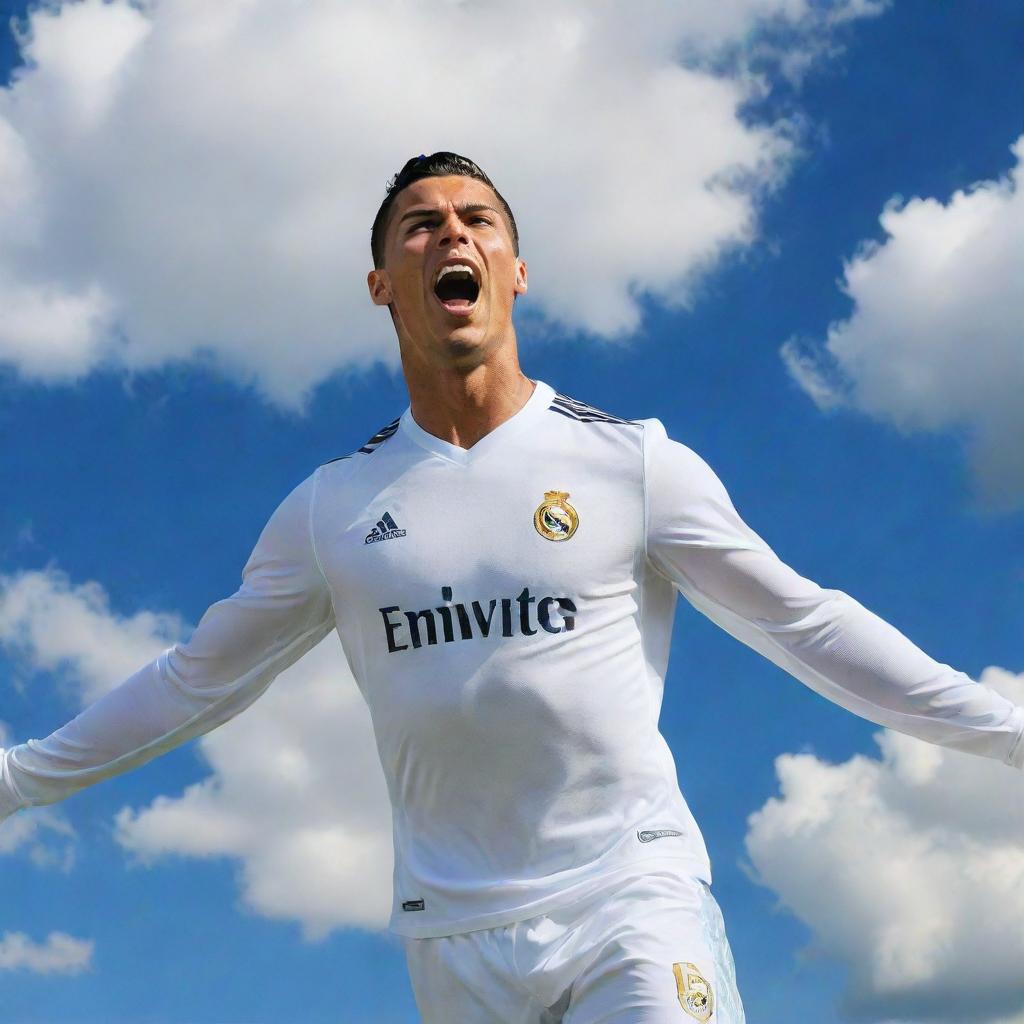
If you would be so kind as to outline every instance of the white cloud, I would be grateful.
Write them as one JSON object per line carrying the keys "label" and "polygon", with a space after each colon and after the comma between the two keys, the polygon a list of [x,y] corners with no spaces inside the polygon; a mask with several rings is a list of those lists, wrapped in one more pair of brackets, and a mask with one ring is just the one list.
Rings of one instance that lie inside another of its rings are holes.
{"label": "white cloud", "polygon": [[345,662],[337,637],[332,635],[274,683],[252,708],[199,741],[203,758],[211,765],[211,775],[176,798],[161,797],[140,812],[124,808],[117,816],[117,839],[144,862],[169,854],[196,857],[227,856],[239,860],[243,905],[266,917],[300,922],[306,939],[317,940],[339,927],[385,928],[390,908],[393,859],[389,798],[377,755],[368,711]]}
{"label": "white cloud", "polygon": [[[392,863],[390,806],[368,712],[334,635],[285,673],[246,712],[198,741],[198,753],[212,768],[209,776],[177,797],[163,796],[141,810],[124,809],[116,815],[117,838],[138,862],[148,863],[164,855],[236,858],[244,906],[270,918],[299,922],[308,939],[320,939],[336,927],[384,928],[390,908]],[[0,642],[35,671],[61,670],[83,706],[122,681],[186,631],[177,616],[145,611],[122,617],[111,611],[105,592],[97,583],[74,584],[56,570],[0,578]],[[0,824],[0,854],[31,843],[30,854],[43,867],[72,855],[35,839],[42,829],[73,839],[74,831],[48,810],[34,809]]]}
{"label": "white cloud", "polygon": [[0,970],[26,969],[38,974],[79,974],[91,968],[94,945],[92,941],[81,940],[62,932],[51,932],[44,943],[35,943],[24,933],[8,932],[0,936]]}
{"label": "white cloud", "polygon": [[[814,934],[808,954],[834,958],[849,970],[843,1009],[854,1019],[869,1021],[947,1021],[953,1024],[1011,1024],[1024,1021],[1024,775],[997,762],[944,749],[887,730],[877,735],[882,760],[858,755],[841,764],[829,764],[810,754],[784,754],[775,761],[781,792],[750,817],[746,847],[757,876]],[[1024,703],[1024,676],[990,667],[980,680],[1018,703]]]}
{"label": "white cloud", "polygon": [[781,351],[793,376],[823,409],[847,405],[906,431],[960,431],[965,436],[981,493],[996,506],[1008,507],[1024,501],[1024,450],[1018,441],[1024,434],[1024,288],[1024,135],[1012,147],[1018,163],[1007,176],[956,192],[946,204],[928,197],[889,203],[880,219],[886,238],[879,244],[865,245],[846,266],[842,287],[855,303],[850,318],[830,326],[824,345],[788,341]]}
{"label": "white cloud", "polygon": [[727,248],[748,243],[754,235],[757,194],[781,180],[793,156],[790,125],[750,124],[739,109],[766,81],[748,70],[757,57],[758,27],[772,26],[777,65],[802,66],[833,38],[836,25],[880,10],[872,0],[705,0],[683,4],[594,5],[581,0],[523,0],[512,19],[501,5],[461,2],[417,6],[401,0],[283,4],[268,0],[166,0],[150,5],[85,0],[34,11],[21,45],[29,64],[0,95],[0,359],[41,380],[75,380],[101,363],[140,369],[192,358],[207,359],[281,403],[296,404],[306,391],[338,368],[397,361],[390,319],[365,296],[369,226],[387,180],[410,154],[442,148],[465,152],[488,169],[517,212],[531,273],[529,307],[560,327],[606,337],[626,336],[639,327],[644,293],[671,305],[688,303],[694,282]]}
{"label": "white cloud", "polygon": [[[41,808],[31,815],[20,814],[4,820],[0,825],[0,855],[11,854],[25,847],[31,861],[40,869],[53,868],[65,874],[70,872],[75,862],[75,846],[77,835],[73,827],[58,814],[47,808]],[[7,723],[0,721],[0,750],[14,742],[11,730]]]}
{"label": "white cloud", "polygon": [[24,572],[13,576],[0,576],[0,644],[19,656],[37,672],[66,671],[76,690],[76,699],[84,708],[184,635],[185,626],[177,616],[143,611],[126,618],[111,612],[104,589],[95,582],[74,585],[58,570]]}
{"label": "white cloud", "polygon": [[[53,569],[0,576],[0,645],[33,673],[58,673],[79,708],[93,702],[184,634],[184,625],[176,616],[143,612],[125,618],[112,612],[103,589],[96,583],[73,585],[63,573]],[[0,824],[0,855],[24,849],[35,866],[69,872],[74,865],[77,833],[58,811],[40,807],[31,813],[12,816]],[[0,722],[0,748],[18,741],[7,723]],[[13,679],[14,686],[22,689],[25,682]]]}

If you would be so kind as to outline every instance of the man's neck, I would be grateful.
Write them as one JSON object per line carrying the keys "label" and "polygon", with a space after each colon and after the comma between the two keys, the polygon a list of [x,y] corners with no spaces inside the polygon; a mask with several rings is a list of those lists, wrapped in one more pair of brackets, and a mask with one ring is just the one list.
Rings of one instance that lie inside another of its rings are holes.
{"label": "man's neck", "polygon": [[442,370],[429,374],[406,373],[412,416],[424,431],[461,448],[469,449],[482,438],[522,409],[534,391],[535,384],[522,373],[517,361],[503,360],[495,364],[482,364],[468,371]]}

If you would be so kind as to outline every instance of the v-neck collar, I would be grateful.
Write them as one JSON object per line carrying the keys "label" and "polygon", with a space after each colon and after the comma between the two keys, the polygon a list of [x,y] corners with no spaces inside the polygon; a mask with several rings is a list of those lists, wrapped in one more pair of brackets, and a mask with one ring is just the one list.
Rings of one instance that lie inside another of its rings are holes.
{"label": "v-neck collar", "polygon": [[430,434],[417,424],[411,413],[411,406],[407,408],[400,418],[399,429],[408,439],[427,451],[451,462],[466,465],[478,459],[507,439],[520,431],[549,406],[555,395],[554,389],[544,382],[536,379],[534,391],[528,400],[517,412],[490,431],[467,450]]}

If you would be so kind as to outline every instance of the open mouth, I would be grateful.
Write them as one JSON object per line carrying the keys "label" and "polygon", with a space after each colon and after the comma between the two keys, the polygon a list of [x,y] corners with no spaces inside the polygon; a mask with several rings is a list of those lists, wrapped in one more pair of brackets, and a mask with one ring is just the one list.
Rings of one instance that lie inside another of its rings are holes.
{"label": "open mouth", "polygon": [[464,264],[455,264],[442,267],[434,285],[434,293],[440,303],[446,310],[454,315],[468,316],[479,296],[480,286],[471,267]]}

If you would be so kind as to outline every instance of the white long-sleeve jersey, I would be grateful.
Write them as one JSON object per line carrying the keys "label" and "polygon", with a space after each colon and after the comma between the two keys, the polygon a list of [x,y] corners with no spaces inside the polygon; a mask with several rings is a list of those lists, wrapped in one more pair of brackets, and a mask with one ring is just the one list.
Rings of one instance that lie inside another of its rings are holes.
{"label": "white long-sleeve jersey", "polygon": [[335,628],[369,709],[393,808],[395,860],[392,930],[422,938],[489,927],[548,911],[658,861],[711,880],[705,844],[679,788],[672,756],[658,726],[677,590],[717,623],[822,695],[871,721],[943,745],[1024,767],[1024,709],[929,656],[846,594],[820,587],[793,571],[741,520],[715,473],[689,448],[668,439],[659,420],[627,422],[560,395],[541,381],[523,409],[466,451],[424,432],[407,411],[354,454],[321,467],[282,503],[260,536],[236,594],[210,607],[188,642],[174,646],[51,736],[7,749],[0,760],[0,819],[21,807],[46,804],[139,764],[228,720],[253,702],[279,673]]}

